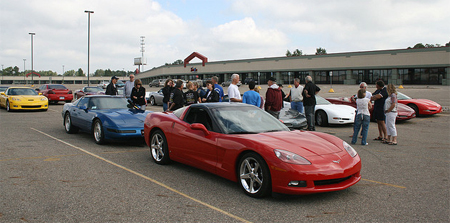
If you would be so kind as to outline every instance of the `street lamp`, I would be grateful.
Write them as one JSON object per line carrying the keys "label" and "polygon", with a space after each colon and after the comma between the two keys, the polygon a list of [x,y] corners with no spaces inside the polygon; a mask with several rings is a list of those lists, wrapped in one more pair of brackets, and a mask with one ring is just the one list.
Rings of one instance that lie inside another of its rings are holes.
{"label": "street lamp", "polygon": [[89,73],[90,57],[90,14],[95,12],[93,11],[86,10],[83,12],[88,13],[88,67],[87,71],[88,83],[88,87],[90,83],[89,77]]}
{"label": "street lamp", "polygon": [[31,75],[32,85],[34,85],[33,76],[34,68],[34,66],[33,61],[34,63],[33,54],[33,35],[34,37],[35,33],[29,33],[31,36]]}

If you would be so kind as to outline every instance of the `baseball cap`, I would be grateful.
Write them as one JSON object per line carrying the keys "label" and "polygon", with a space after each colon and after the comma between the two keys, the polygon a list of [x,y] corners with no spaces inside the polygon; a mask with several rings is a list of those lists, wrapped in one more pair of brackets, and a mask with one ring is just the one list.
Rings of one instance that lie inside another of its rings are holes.
{"label": "baseball cap", "polygon": [[118,80],[119,78],[117,76],[113,76],[112,75],[111,80],[116,79]]}

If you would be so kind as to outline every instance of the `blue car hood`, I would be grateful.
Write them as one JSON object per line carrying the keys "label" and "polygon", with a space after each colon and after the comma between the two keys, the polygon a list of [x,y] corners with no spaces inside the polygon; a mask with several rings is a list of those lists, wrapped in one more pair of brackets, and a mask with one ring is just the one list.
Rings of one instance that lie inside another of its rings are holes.
{"label": "blue car hood", "polygon": [[139,127],[140,125],[144,126],[144,121],[147,115],[151,113],[150,111],[145,111],[145,112],[133,109],[109,109],[111,110],[106,110],[98,111],[98,113],[101,113],[106,116],[117,125],[123,127]]}

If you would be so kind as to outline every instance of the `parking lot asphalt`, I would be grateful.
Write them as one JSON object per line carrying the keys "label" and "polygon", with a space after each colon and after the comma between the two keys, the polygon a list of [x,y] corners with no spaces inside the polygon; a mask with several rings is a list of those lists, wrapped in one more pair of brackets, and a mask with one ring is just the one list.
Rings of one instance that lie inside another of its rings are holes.
{"label": "parking lot asphalt", "polygon": [[[96,145],[88,133],[65,134],[61,114],[63,104],[51,105],[47,112],[8,112],[0,109],[0,222],[7,222],[213,222],[287,222],[302,221],[325,222],[406,222],[418,221],[431,222],[450,222],[450,160],[450,114],[448,110],[450,103],[450,91],[448,86],[405,86],[402,92],[415,98],[426,98],[436,101],[446,108],[444,112],[436,115],[416,118],[397,124],[399,145],[390,146],[371,140],[378,135],[375,122],[369,125],[369,146],[354,145],[362,160],[362,181],[344,191],[304,196],[276,196],[263,199],[254,199],[246,196],[235,183],[200,170],[177,163],[165,166],[157,165],[151,160],[149,150],[143,141],[123,142],[112,142],[106,145]],[[318,94],[325,97],[349,96],[357,91],[357,86],[333,85],[334,93],[328,93],[330,85],[319,85],[323,90]],[[334,135],[348,142],[352,133],[352,124],[342,126],[316,127],[317,131]],[[147,106],[147,110],[162,111],[162,106]],[[247,91],[246,86],[240,86],[241,93]],[[266,87],[262,85],[261,94],[265,92]],[[374,91],[374,86],[369,86],[369,91]],[[158,89],[147,87],[147,91]],[[79,87],[67,85],[72,89]]]}

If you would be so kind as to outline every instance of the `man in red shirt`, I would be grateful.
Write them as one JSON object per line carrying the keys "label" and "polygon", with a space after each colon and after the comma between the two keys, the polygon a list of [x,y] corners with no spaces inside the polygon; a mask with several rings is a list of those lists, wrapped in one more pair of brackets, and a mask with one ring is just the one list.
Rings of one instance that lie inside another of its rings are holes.
{"label": "man in red shirt", "polygon": [[283,101],[282,100],[282,95],[281,90],[277,84],[276,85],[276,80],[274,77],[270,77],[268,81],[268,85],[269,87],[266,93],[265,110],[267,112],[276,118],[279,119],[280,109],[281,111]]}

